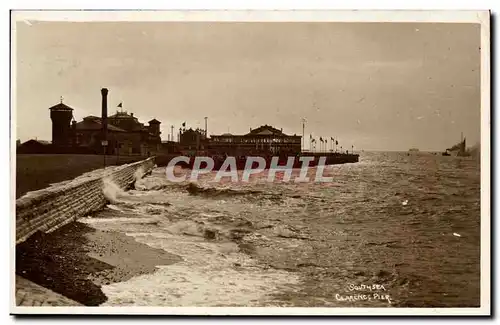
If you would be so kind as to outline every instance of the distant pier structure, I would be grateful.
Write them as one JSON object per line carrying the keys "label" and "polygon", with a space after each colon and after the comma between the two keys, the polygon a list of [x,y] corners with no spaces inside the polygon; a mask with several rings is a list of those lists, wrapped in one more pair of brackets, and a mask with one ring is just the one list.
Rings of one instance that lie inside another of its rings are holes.
{"label": "distant pier structure", "polygon": [[157,157],[157,165],[164,165],[173,157],[180,155],[190,156],[193,160],[195,156],[209,156],[215,159],[215,168],[219,167],[227,156],[236,157],[238,168],[244,167],[246,157],[263,157],[266,161],[266,165],[269,166],[273,157],[278,156],[280,165],[286,164],[289,157],[295,157],[294,168],[303,165],[299,157],[312,157],[311,166],[317,165],[323,157],[326,164],[338,164],[359,162],[359,155],[353,153],[328,151],[321,151],[302,151],[302,136],[294,134],[285,134],[282,130],[266,124],[254,129],[250,128],[249,133],[237,135],[228,133],[207,136],[205,131],[198,129],[179,129],[179,142],[170,141],[162,144],[165,148],[164,155]]}
{"label": "distant pier structure", "polygon": [[251,130],[247,134],[239,135],[235,135],[227,133],[219,135],[213,135],[210,137],[209,148],[213,153],[218,154],[226,153],[229,155],[246,155],[259,154],[265,152],[272,154],[298,155],[301,151],[301,136],[284,134],[283,129],[278,129],[268,125],[264,125]]}

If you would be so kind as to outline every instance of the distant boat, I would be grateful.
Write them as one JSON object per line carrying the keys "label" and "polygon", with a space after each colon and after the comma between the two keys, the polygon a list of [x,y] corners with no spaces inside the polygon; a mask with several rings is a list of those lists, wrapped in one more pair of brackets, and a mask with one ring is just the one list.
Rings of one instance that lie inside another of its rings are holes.
{"label": "distant boat", "polygon": [[419,152],[419,149],[417,148],[413,148],[409,149],[409,152]]}
{"label": "distant boat", "polygon": [[447,150],[441,154],[444,156],[449,156],[462,157],[469,156],[470,154],[466,149],[466,138],[463,138],[463,133],[461,137],[461,141],[450,148],[446,149]]}

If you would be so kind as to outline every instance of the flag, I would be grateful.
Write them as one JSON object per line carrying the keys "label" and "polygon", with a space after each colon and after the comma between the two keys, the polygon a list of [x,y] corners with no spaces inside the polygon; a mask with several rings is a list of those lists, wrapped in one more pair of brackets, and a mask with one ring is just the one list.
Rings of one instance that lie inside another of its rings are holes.
{"label": "flag", "polygon": [[186,126],[186,122],[183,122],[182,125],[182,127],[185,127]]}
{"label": "flag", "polygon": [[310,134],[310,139],[312,139],[312,134]]}
{"label": "flag", "polygon": [[317,141],[314,139],[312,139],[312,142],[315,143]]}
{"label": "flag", "polygon": [[335,144],[338,145],[338,141],[335,141]]}
{"label": "flag", "polygon": [[334,141],[334,139],[335,138],[331,137],[331,141]]}
{"label": "flag", "polygon": [[122,102],[120,102],[117,106],[117,107],[122,108]]}
{"label": "flag", "polygon": [[323,142],[323,140],[321,136],[320,138],[320,142]]}

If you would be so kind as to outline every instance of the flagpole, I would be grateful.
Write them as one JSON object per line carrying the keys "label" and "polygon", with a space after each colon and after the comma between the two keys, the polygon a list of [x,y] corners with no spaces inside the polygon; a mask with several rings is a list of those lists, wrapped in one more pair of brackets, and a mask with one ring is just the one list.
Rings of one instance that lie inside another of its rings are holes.
{"label": "flagpole", "polygon": [[305,127],[306,119],[304,118],[302,118],[302,146],[303,149],[301,150],[305,150]]}

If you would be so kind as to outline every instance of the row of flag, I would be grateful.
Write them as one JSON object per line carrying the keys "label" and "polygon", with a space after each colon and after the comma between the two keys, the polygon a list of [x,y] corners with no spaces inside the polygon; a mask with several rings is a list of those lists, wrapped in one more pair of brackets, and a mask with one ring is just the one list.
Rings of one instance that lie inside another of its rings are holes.
{"label": "row of flag", "polygon": [[[326,138],[322,139],[324,138],[320,137],[319,140],[322,143],[327,143],[328,141],[328,139]],[[335,145],[338,145],[338,140],[336,140],[332,137],[330,137],[331,143],[335,143]],[[316,140],[311,134],[310,136],[310,140],[313,144],[314,142],[315,144]]]}
{"label": "row of flag", "polygon": [[[326,146],[327,147],[328,143],[330,144],[330,148],[329,149],[333,151],[333,150],[337,151],[337,147],[339,144],[339,140],[332,137],[329,138],[331,139],[320,137],[319,138],[319,143],[320,147],[319,150],[327,150]],[[317,141],[310,133],[310,149],[315,150]],[[343,152],[343,146],[340,146],[340,151]],[[354,151],[354,146],[351,146],[352,152]]]}

